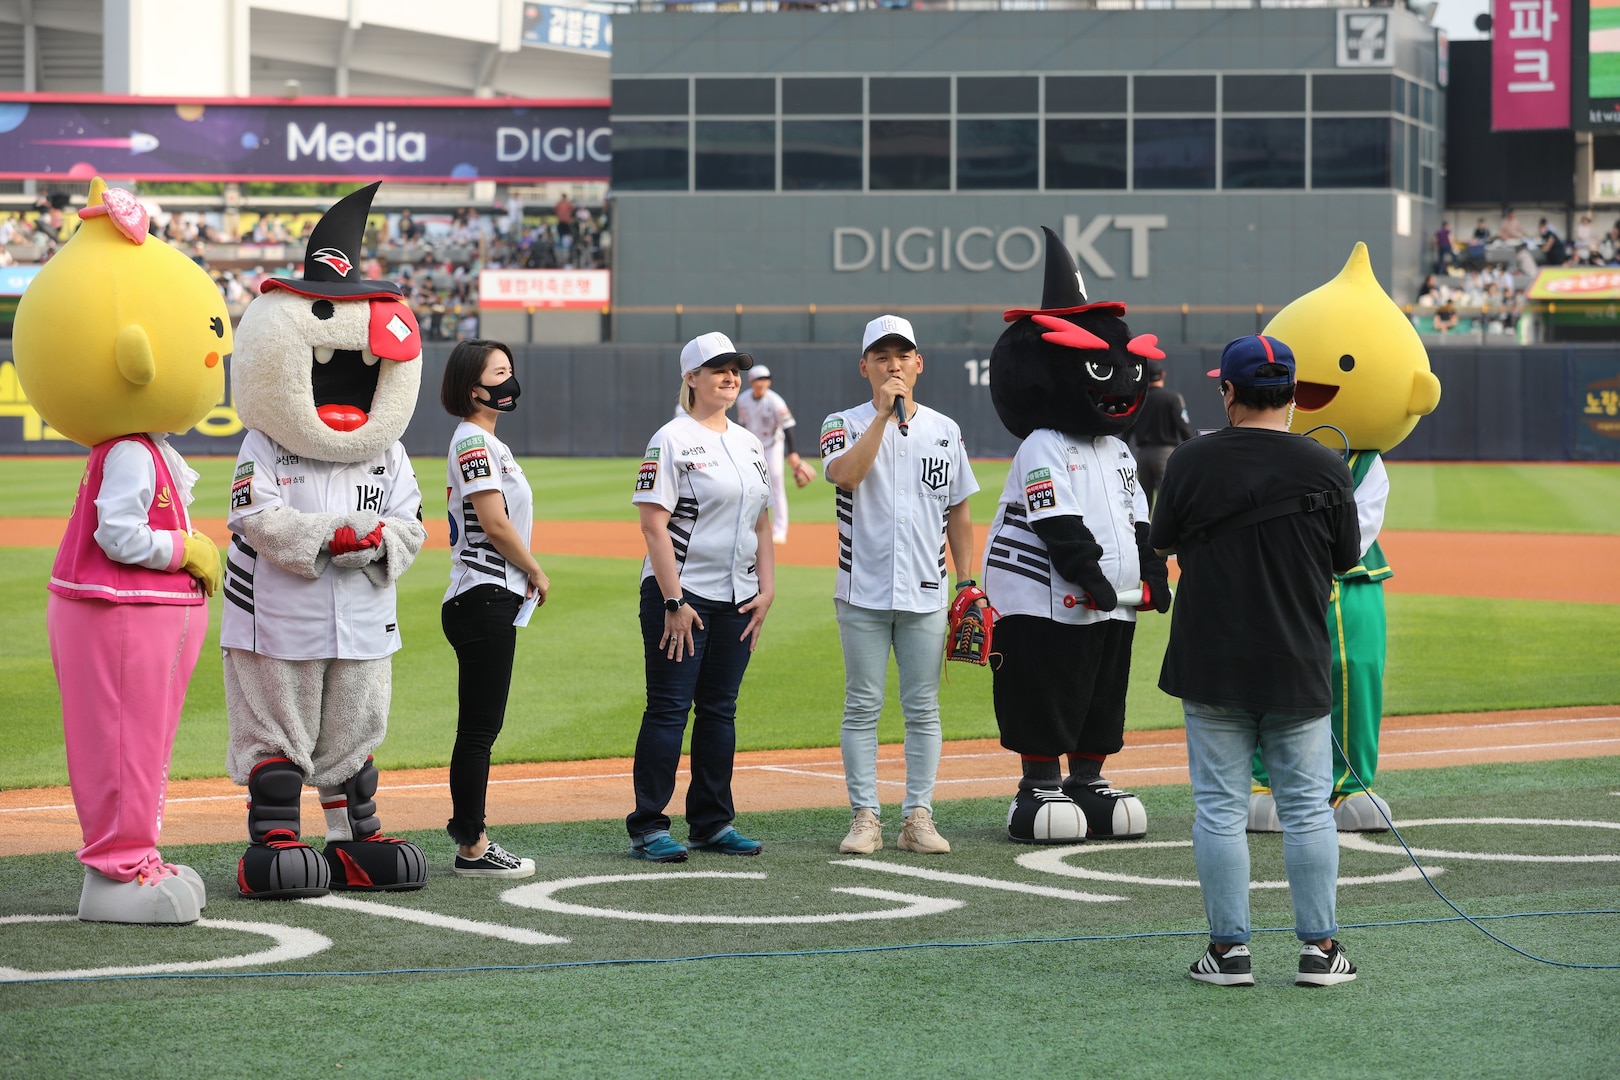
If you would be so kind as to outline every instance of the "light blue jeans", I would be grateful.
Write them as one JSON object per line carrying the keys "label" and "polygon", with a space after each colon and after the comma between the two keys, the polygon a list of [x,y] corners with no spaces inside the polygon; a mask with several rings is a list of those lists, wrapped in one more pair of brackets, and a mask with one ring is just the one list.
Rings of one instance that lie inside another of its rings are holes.
{"label": "light blue jeans", "polygon": [[916,807],[930,808],[941,748],[938,691],[947,623],[947,612],[920,613],[862,608],[834,599],[846,671],[846,696],[840,743],[851,808],[881,809],[877,789],[878,719],[883,707],[889,655],[892,647],[899,673],[900,701],[905,724],[906,791],[901,815],[909,815]]}
{"label": "light blue jeans", "polygon": [[1247,831],[1252,759],[1257,744],[1267,767],[1283,833],[1284,862],[1294,910],[1296,936],[1307,943],[1330,938],[1336,933],[1336,895],[1339,850],[1335,821],[1329,802],[1332,789],[1332,755],[1329,715],[1305,718],[1183,701],[1194,805],[1193,846],[1212,941],[1223,944],[1246,943],[1250,937],[1249,899],[1250,863]]}

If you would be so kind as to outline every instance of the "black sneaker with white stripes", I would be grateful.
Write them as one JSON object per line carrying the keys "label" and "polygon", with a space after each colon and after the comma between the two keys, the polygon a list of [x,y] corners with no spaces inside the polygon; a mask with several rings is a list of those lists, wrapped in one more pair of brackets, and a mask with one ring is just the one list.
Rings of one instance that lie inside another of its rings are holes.
{"label": "black sneaker with white stripes", "polygon": [[1252,986],[1256,983],[1251,970],[1251,954],[1246,944],[1232,944],[1223,955],[1212,942],[1205,953],[1189,969],[1190,977],[1196,980],[1222,986]]}
{"label": "black sneaker with white stripes", "polygon": [[1333,939],[1326,951],[1314,944],[1306,943],[1301,950],[1298,974],[1294,983],[1299,986],[1326,986],[1355,980],[1357,976],[1357,968],[1345,955],[1340,943]]}
{"label": "black sneaker with white stripes", "polygon": [[467,859],[457,854],[454,861],[453,872],[459,876],[479,878],[522,878],[534,875],[536,869],[534,860],[513,855],[491,840],[485,852],[477,859]]}

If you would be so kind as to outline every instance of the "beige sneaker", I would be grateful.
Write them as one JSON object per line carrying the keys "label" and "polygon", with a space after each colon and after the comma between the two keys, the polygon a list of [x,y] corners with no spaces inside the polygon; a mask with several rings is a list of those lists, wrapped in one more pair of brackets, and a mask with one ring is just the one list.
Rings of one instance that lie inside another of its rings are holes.
{"label": "beige sneaker", "polygon": [[850,830],[839,846],[840,853],[866,855],[881,849],[883,845],[880,821],[875,813],[867,808],[857,808],[854,812]]}
{"label": "beige sneaker", "polygon": [[928,854],[948,853],[951,849],[949,844],[937,831],[927,808],[917,807],[906,819],[900,833],[897,846],[902,850]]}

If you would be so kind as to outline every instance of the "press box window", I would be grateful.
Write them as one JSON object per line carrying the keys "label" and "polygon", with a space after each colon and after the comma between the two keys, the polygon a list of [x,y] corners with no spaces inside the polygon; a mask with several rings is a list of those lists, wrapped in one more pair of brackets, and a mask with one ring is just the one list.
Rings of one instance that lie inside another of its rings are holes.
{"label": "press box window", "polygon": [[611,85],[613,115],[644,116],[686,116],[688,112],[688,80],[683,79],[613,79]]}
{"label": "press box window", "polygon": [[950,122],[946,120],[875,120],[870,120],[869,186],[870,190],[947,190],[950,186]]}
{"label": "press box window", "polygon": [[862,183],[862,123],[858,120],[784,120],[782,126],[782,190],[860,190]]}
{"label": "press box window", "polygon": [[1128,95],[1127,77],[1121,76],[1047,76],[1046,81],[1046,94],[1045,111],[1049,113],[1123,113],[1127,111]]}
{"label": "press box window", "polygon": [[1312,107],[1314,112],[1338,112],[1391,111],[1393,99],[1392,77],[1385,75],[1337,74],[1322,74],[1313,76],[1313,94]]}
{"label": "press box window", "polygon": [[1038,186],[1038,121],[1031,119],[957,120],[957,190],[1034,189]]}
{"label": "press box window", "polygon": [[766,78],[698,78],[696,82],[696,114],[700,116],[709,115],[774,115],[776,111],[775,80]]}
{"label": "press box window", "polygon": [[1045,186],[1050,190],[1080,189],[1122,190],[1126,187],[1127,167],[1127,148],[1126,121],[1122,118],[1096,118],[1092,119],[1050,119],[1046,121],[1046,149]]}
{"label": "press box window", "polygon": [[696,123],[695,146],[695,189],[702,191],[746,191],[773,190],[775,186],[775,120],[757,121],[700,121]]}
{"label": "press box window", "polygon": [[615,189],[629,191],[688,190],[688,123],[682,121],[614,121],[613,126],[613,144],[611,168],[612,185]]}
{"label": "press box window", "polygon": [[1227,189],[1302,189],[1305,185],[1305,122],[1303,118],[1243,118],[1224,120],[1223,125],[1222,154],[1223,187]]}
{"label": "press box window", "polygon": [[782,83],[782,111],[784,115],[859,115],[863,110],[863,94],[861,80],[857,78],[783,78]]}
{"label": "press box window", "polygon": [[1035,113],[1038,109],[1038,79],[1034,77],[957,77],[957,114],[1012,113]]}
{"label": "press box window", "polygon": [[1191,118],[1187,119],[1139,119],[1135,121],[1134,156],[1134,188],[1139,189],[1206,189],[1215,187],[1215,123],[1214,119]]}
{"label": "press box window", "polygon": [[941,77],[873,77],[869,83],[871,114],[948,114],[951,108],[950,79]]}
{"label": "press box window", "polygon": [[1216,81],[1213,75],[1135,76],[1134,111],[1138,113],[1158,113],[1215,112],[1215,91]]}
{"label": "press box window", "polygon": [[1305,75],[1226,75],[1222,82],[1223,110],[1228,113],[1252,113],[1303,112],[1305,108]]}
{"label": "press box window", "polygon": [[1389,188],[1390,184],[1391,120],[1381,117],[1359,118],[1315,118],[1312,122],[1312,188]]}

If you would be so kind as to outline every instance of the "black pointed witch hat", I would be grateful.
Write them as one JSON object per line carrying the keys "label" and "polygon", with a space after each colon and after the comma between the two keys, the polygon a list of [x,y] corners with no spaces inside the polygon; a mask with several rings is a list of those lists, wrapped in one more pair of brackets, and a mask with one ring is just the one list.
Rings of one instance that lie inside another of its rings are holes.
{"label": "black pointed witch hat", "polygon": [[260,287],[261,294],[279,287],[309,297],[346,300],[367,298],[402,297],[402,290],[396,282],[385,280],[366,280],[361,277],[360,264],[366,220],[380,181],[349,193],[327,210],[314,227],[308,240],[302,278],[269,278]]}
{"label": "black pointed witch hat", "polygon": [[1046,251],[1043,293],[1040,309],[1017,309],[1006,311],[1003,318],[1007,322],[1013,322],[1020,318],[1037,314],[1064,315],[1088,311],[1097,311],[1122,317],[1127,309],[1123,302],[1111,301],[1088,303],[1081,275],[1071,253],[1064,242],[1048,227],[1042,226],[1046,241]]}

